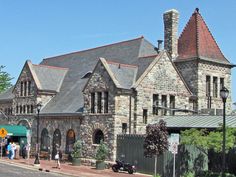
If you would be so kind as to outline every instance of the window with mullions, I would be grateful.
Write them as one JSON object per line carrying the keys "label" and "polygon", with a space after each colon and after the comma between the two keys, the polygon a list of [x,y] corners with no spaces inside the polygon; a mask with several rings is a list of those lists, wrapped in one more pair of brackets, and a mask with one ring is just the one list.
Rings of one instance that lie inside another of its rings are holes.
{"label": "window with mullions", "polygon": [[167,113],[167,96],[166,95],[162,95],[162,101],[161,99],[162,103],[162,115],[166,115]]}
{"label": "window with mullions", "polygon": [[97,92],[97,113],[101,113],[102,111],[102,93],[101,92]]}
{"label": "window with mullions", "polygon": [[159,102],[158,97],[160,95],[156,94],[153,94],[153,115],[158,115],[158,100]]}
{"label": "window with mullions", "polygon": [[211,89],[211,80],[210,76],[206,76],[206,96],[208,96],[208,98],[211,94],[210,95]]}
{"label": "window with mullions", "polygon": [[143,109],[143,123],[146,124],[147,124],[147,123],[148,110],[147,109]]}
{"label": "window with mullions", "polygon": [[108,92],[104,92],[104,113],[108,113]]}
{"label": "window with mullions", "polygon": [[213,97],[218,97],[218,78],[217,77],[213,77]]}
{"label": "window with mullions", "polygon": [[173,109],[175,108],[175,96],[171,95],[170,96],[170,115],[175,115],[175,111],[171,109]]}
{"label": "window with mullions", "polygon": [[91,113],[95,113],[95,93],[91,93]]}

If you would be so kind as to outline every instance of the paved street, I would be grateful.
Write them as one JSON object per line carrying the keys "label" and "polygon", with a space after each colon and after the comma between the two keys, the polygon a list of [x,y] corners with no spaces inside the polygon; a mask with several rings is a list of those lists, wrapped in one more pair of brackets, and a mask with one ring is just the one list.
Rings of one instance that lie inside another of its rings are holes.
{"label": "paved street", "polygon": [[61,177],[65,175],[56,174],[51,172],[46,172],[40,171],[37,169],[17,167],[16,165],[10,164],[11,165],[4,163],[0,163],[0,177]]}
{"label": "paved street", "polygon": [[[61,177],[59,176],[68,177],[72,176],[79,177],[132,177],[150,177],[150,175],[148,175],[137,173],[131,175],[126,172],[114,173],[110,167],[110,169],[100,170],[96,170],[95,167],[80,165],[82,166],[72,166],[70,162],[65,162],[61,164],[61,169],[59,169],[55,168],[56,164],[56,162],[52,160],[51,161],[47,160],[40,160],[40,167],[36,167],[33,165],[34,161],[34,158],[28,159],[30,160],[24,159],[19,159],[9,160],[8,158],[4,157],[2,158],[4,159],[0,159],[0,177],[52,177],[56,177],[54,176]],[[39,168],[43,170],[44,171],[39,171]],[[47,171],[45,170],[49,171],[51,172],[45,172]]]}

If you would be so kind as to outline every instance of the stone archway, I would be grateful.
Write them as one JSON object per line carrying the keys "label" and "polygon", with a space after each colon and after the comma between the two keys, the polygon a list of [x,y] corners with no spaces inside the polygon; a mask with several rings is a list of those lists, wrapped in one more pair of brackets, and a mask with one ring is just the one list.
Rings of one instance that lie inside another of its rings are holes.
{"label": "stone archway", "polygon": [[57,128],[54,132],[53,136],[52,147],[53,148],[52,151],[52,158],[53,160],[55,156],[57,151],[56,146],[57,145],[59,145],[60,148],[61,144],[61,131],[58,129]]}
{"label": "stone archway", "polygon": [[29,121],[25,119],[23,119],[19,121],[17,125],[20,125],[25,126],[29,131],[31,128]]}

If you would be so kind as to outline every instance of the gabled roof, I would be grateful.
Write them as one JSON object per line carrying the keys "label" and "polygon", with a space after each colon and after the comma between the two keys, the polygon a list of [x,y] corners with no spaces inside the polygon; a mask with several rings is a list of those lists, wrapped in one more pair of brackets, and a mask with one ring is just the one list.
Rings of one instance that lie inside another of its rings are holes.
{"label": "gabled roof", "polygon": [[138,67],[134,65],[130,65],[109,61],[108,64],[109,68],[113,74],[114,77],[118,82],[120,86],[120,88],[129,89],[130,89],[132,85],[133,85],[135,81],[138,68]]}
{"label": "gabled roof", "polygon": [[199,9],[197,8],[192,15],[190,19],[184,29],[178,41],[178,53],[179,55],[176,61],[186,60],[187,59],[198,58],[215,62],[227,64],[231,64],[230,63],[225,57],[221,51],[214,38],[207,26],[205,22],[199,12]]}
{"label": "gabled roof", "polygon": [[9,100],[9,101],[13,99],[14,98],[14,94],[12,92],[14,87],[12,87],[8,89],[7,90],[0,94],[0,101],[5,101]]}
{"label": "gabled roof", "polygon": [[40,90],[53,91],[59,92],[61,85],[68,70],[67,68],[62,68],[49,66],[43,65],[33,65],[32,69],[33,69],[36,76],[39,81],[40,85]]}
{"label": "gabled roof", "polygon": [[[142,57],[156,55],[157,53],[154,46],[147,41],[144,37],[138,37],[140,38],[133,39],[99,47],[85,50],[45,59],[40,64],[51,66],[62,67],[69,69],[64,79],[59,93],[54,96],[43,109],[40,113],[65,113],[82,112],[84,104],[82,91],[89,78],[83,78],[84,75],[90,71],[93,71],[100,57],[101,58],[105,58],[107,62],[121,63],[127,65],[133,65],[138,66],[138,70],[139,76],[142,74],[154,58],[148,59]],[[122,85],[122,87],[129,87],[130,83],[129,82],[124,84],[122,79],[124,76],[123,74],[119,73],[115,65],[110,63],[108,66],[113,75],[117,79],[118,83]],[[130,74],[134,76],[134,68],[122,68]],[[138,76],[134,78],[137,80]]]}

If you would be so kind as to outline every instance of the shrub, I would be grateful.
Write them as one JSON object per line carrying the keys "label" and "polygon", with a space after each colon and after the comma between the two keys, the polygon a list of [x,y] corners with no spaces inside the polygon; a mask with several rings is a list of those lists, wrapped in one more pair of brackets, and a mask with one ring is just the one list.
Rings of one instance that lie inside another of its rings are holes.
{"label": "shrub", "polygon": [[106,145],[102,142],[101,142],[97,150],[95,158],[97,161],[105,161],[106,158],[108,154],[108,149]]}
{"label": "shrub", "polygon": [[82,153],[82,142],[79,140],[78,140],[74,143],[73,148],[73,150],[71,154],[72,158],[80,158]]}

